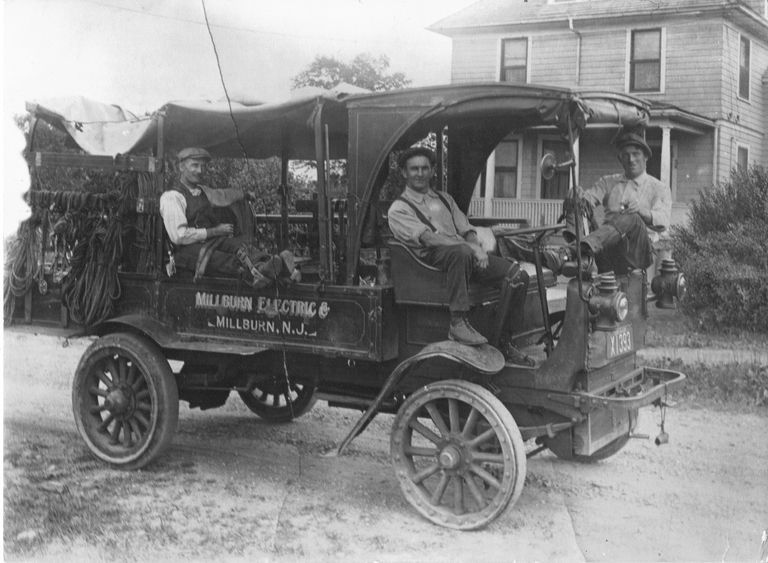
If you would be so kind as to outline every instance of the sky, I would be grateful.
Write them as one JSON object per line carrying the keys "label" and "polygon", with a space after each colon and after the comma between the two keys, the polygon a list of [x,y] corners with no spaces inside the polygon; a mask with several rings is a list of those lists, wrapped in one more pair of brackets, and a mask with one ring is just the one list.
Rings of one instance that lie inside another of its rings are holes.
{"label": "sky", "polygon": [[[214,49],[215,44],[226,89],[233,101],[279,101],[290,97],[290,79],[307,67],[318,54],[349,61],[359,53],[388,56],[391,72],[404,72],[415,87],[450,82],[451,43],[449,39],[424,28],[472,3],[476,0],[21,0],[2,0],[3,150],[3,236],[14,231],[25,208],[19,197],[28,187],[28,175],[18,156],[24,143],[10,116],[24,112],[24,101],[75,95],[117,105],[138,114],[156,110],[168,101],[186,99],[223,99],[224,92]],[[204,21],[207,13],[213,40]]]}

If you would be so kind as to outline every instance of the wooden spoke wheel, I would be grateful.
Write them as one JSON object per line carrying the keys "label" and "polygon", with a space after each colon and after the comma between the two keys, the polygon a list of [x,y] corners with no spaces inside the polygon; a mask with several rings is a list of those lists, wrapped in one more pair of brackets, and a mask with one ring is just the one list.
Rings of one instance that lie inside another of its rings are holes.
{"label": "wooden spoke wheel", "polygon": [[288,381],[283,374],[273,376],[269,379],[258,383],[251,392],[240,391],[239,395],[247,407],[261,418],[274,422],[288,422],[308,412],[314,405],[316,401],[316,385],[308,382]]}
{"label": "wooden spoke wheel", "polygon": [[391,458],[404,495],[417,511],[433,523],[450,528],[466,530],[481,528],[493,520],[521,495],[526,472],[525,447],[516,423],[507,409],[491,392],[476,384],[458,380],[447,380],[430,384],[411,395],[400,408],[394,421],[391,437]]}
{"label": "wooden spoke wheel", "polygon": [[73,412],[78,431],[92,452],[102,460],[124,469],[141,468],[164,451],[170,443],[176,428],[178,417],[178,389],[170,367],[159,348],[146,338],[126,333],[117,333],[105,336],[94,342],[86,351],[80,361],[74,377],[72,393]]}

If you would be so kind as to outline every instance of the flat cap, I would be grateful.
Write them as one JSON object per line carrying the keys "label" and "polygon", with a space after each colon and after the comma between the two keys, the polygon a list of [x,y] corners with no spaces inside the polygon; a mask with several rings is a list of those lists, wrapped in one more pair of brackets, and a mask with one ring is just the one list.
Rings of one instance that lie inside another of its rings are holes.
{"label": "flat cap", "polygon": [[615,143],[616,148],[620,150],[624,147],[630,145],[634,145],[642,149],[646,156],[646,158],[650,158],[652,154],[650,147],[642,136],[636,133],[624,133],[618,137]]}
{"label": "flat cap", "polygon": [[199,159],[203,160],[210,161],[212,157],[209,152],[202,148],[194,147],[187,147],[179,151],[177,156],[179,162],[188,159]]}

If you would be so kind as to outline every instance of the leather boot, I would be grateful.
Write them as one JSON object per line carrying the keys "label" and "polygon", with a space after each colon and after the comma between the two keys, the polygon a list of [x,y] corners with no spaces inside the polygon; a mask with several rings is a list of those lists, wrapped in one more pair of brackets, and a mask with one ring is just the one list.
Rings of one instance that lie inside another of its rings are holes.
{"label": "leather boot", "polygon": [[487,339],[470,325],[466,318],[462,317],[451,321],[448,336],[449,339],[466,345],[475,346],[481,345],[487,343]]}

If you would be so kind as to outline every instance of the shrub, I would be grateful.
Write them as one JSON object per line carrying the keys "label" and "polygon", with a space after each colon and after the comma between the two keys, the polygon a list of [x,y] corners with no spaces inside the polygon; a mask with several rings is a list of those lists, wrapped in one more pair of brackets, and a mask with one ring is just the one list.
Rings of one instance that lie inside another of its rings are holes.
{"label": "shrub", "polygon": [[672,244],[675,257],[685,274],[688,282],[688,295],[681,305],[683,312],[699,321],[700,326],[714,328],[721,326],[758,331],[768,334],[768,217],[768,169],[755,165],[746,170],[733,170],[729,181],[701,192],[698,200],[693,202],[689,214],[691,223],[686,227],[674,227],[672,234]]}

